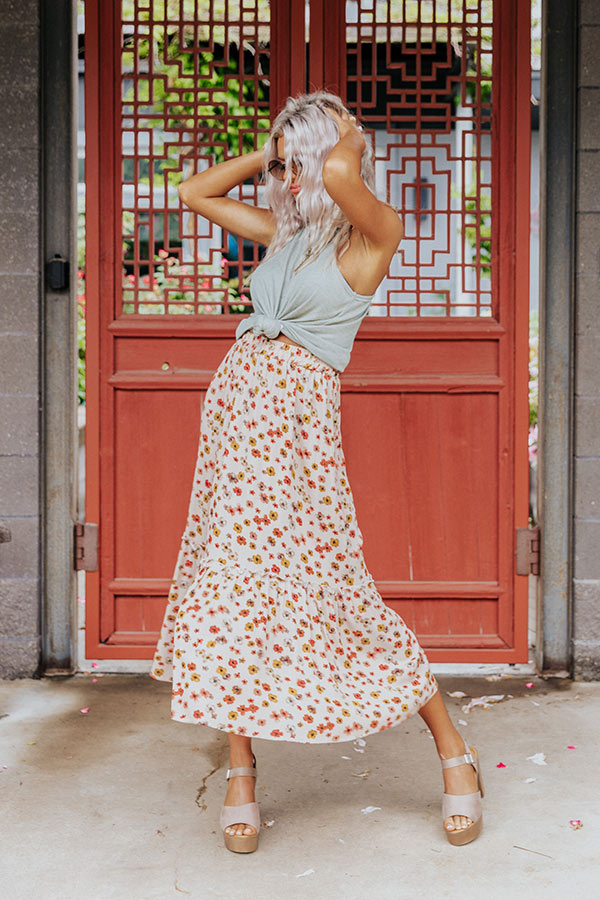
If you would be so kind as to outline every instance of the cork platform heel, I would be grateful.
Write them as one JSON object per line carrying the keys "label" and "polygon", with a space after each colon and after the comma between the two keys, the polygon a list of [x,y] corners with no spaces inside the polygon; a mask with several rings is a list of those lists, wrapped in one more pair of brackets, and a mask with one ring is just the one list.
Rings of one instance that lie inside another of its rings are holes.
{"label": "cork platform heel", "polygon": [[[238,805],[223,805],[221,810],[219,823],[223,832],[226,849],[236,852],[252,852],[257,850],[260,827],[260,811],[258,801]],[[253,753],[253,766],[240,766],[228,768],[226,777],[227,781],[232,777],[244,775],[257,777],[256,759]],[[224,831],[225,828],[236,823],[244,823],[257,829],[255,834],[229,834]]]}
{"label": "cork platform heel", "polygon": [[440,758],[443,769],[465,764],[471,764],[475,770],[477,777],[477,791],[473,793],[460,795],[443,793],[442,814],[443,820],[452,816],[466,816],[472,820],[471,824],[464,828],[452,831],[444,830],[449,842],[454,845],[463,845],[472,841],[481,833],[483,822],[481,800],[484,795],[484,788],[480,770],[479,758],[476,749],[468,745],[465,740],[465,755],[446,759]]}

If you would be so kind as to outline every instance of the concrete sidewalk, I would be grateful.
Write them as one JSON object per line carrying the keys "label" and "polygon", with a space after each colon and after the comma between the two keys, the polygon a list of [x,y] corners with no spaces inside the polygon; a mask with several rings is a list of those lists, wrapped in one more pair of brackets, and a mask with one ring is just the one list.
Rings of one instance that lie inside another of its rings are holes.
{"label": "concrete sidewalk", "polygon": [[[227,736],[216,729],[173,722],[170,718],[170,686],[142,675],[105,675],[93,683],[94,674],[0,683],[0,783],[2,787],[2,896],[8,900],[165,900],[176,898],[348,900],[414,898],[472,900],[530,900],[599,895],[600,831],[598,756],[600,685],[517,677],[496,680],[437,676],[442,691],[466,691],[467,699],[447,698],[455,722],[480,752],[485,785],[484,830],[480,838],[464,848],[448,845],[441,827],[442,776],[434,745],[420,717],[356,743],[314,746],[255,739],[259,776],[256,789],[263,823],[258,852],[242,856],[225,850],[217,819],[225,791]],[[461,708],[472,696],[510,694],[512,698],[465,714]],[[544,752],[547,765],[538,765],[526,758]],[[568,822],[581,819],[584,827],[573,831]]]}

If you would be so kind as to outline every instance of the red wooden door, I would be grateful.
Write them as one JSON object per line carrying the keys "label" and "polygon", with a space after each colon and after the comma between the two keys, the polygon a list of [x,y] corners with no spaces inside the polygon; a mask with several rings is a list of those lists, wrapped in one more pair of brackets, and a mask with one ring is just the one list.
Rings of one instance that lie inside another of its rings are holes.
{"label": "red wooden door", "polygon": [[[525,661],[527,657],[527,577],[514,574],[515,529],[528,524],[528,387],[529,13],[526,3],[476,0],[389,3],[311,0],[308,44],[303,0],[139,5],[130,0],[109,4],[86,0],[87,421],[86,448],[86,521],[99,523],[99,571],[86,573],[86,654],[93,658],[150,658],[156,642],[187,509],[196,454],[203,394],[215,369],[233,341],[237,321],[252,308],[240,280],[259,260],[259,250],[182,209],[176,182],[228,156],[260,146],[285,96],[323,85],[340,93],[364,124],[374,148],[380,192],[403,211],[406,236],[358,334],[351,362],[342,377],[343,442],[369,567],[384,598],[416,632],[432,661]],[[261,188],[255,183],[241,186],[238,197],[261,203]]]}

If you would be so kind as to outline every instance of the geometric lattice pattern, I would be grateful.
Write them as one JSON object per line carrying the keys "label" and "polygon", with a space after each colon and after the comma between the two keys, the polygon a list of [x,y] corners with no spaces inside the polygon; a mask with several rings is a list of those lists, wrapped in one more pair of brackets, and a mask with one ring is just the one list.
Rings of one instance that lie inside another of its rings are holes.
{"label": "geometric lattice pattern", "polygon": [[492,316],[491,275],[491,191],[492,3],[481,0],[428,0],[388,2],[360,0],[346,3],[347,77],[347,102],[371,134],[376,157],[376,172],[380,194],[402,211],[406,235],[370,312],[377,315],[448,316]]}
{"label": "geometric lattice pattern", "polygon": [[[122,313],[169,314],[222,314],[250,312],[251,305],[242,283],[245,275],[258,263],[259,246],[224,232],[182,206],[176,189],[179,182],[222,160],[263,146],[269,131],[270,51],[270,4],[264,0],[121,0],[122,47],[121,51],[122,241]],[[491,278],[492,1],[486,0],[350,0],[345,4],[347,56],[347,103],[362,121],[375,149],[378,190],[402,212],[406,235],[370,310],[374,316],[490,316],[493,312]],[[258,178],[231,193],[249,203],[263,203]]]}
{"label": "geometric lattice pattern", "polygon": [[[122,313],[165,314],[220,314],[250,310],[242,283],[244,274],[258,262],[257,246],[221,231],[182,205],[177,192],[177,184],[210,165],[263,146],[269,131],[269,3],[261,0],[122,0],[121,99],[122,183]],[[242,185],[234,196],[256,204],[260,200],[257,183]]]}

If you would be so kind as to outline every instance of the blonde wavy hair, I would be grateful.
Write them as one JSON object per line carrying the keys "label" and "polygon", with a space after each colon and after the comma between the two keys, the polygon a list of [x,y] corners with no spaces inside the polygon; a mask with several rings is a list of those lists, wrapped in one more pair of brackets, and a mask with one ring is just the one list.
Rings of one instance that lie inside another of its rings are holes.
{"label": "blonde wavy hair", "polygon": [[[262,260],[267,260],[286,244],[301,227],[306,227],[309,245],[312,249],[310,256],[301,262],[296,271],[315,259],[330,242],[335,240],[335,252],[332,258],[337,259],[339,252],[348,242],[352,225],[327,192],[323,182],[322,171],[325,160],[340,138],[338,126],[326,109],[331,109],[341,116],[350,114],[338,95],[321,90],[312,93],[289,98],[273,123],[268,142],[265,146],[263,172],[266,200],[276,219],[276,231]],[[268,172],[269,163],[278,157],[277,142],[280,137],[284,137],[286,161],[297,160],[301,165],[301,190],[295,199],[289,189],[291,171],[288,165],[284,181],[279,180]],[[372,146],[367,142],[361,156],[361,177],[368,188],[376,195]]]}

